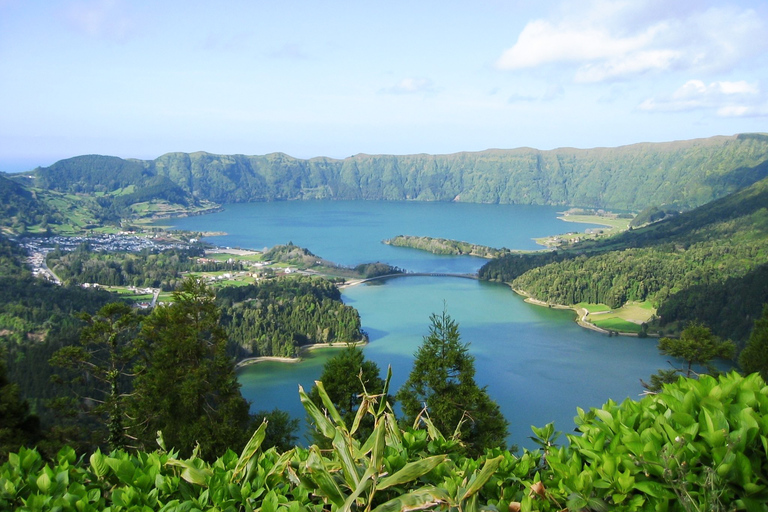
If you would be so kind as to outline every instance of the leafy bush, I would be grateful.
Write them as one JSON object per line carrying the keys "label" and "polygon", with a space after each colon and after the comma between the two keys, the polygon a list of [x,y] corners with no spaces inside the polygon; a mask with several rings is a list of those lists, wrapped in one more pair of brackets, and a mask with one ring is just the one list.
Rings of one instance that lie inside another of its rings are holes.
{"label": "leafy bush", "polygon": [[[275,448],[260,450],[267,424],[258,429],[239,457],[231,450],[210,465],[195,455],[180,461],[175,452],[92,454],[88,460],[78,458],[71,448],[62,449],[54,463],[45,463],[35,450],[22,449],[0,467],[0,510],[122,511],[127,510],[200,510],[281,512],[447,510],[462,512],[531,510],[552,511],[611,510],[626,511],[765,510],[768,499],[768,387],[757,373],[746,377],[733,373],[718,378],[684,379],[665,386],[661,393],[617,404],[610,401],[600,409],[577,412],[578,434],[568,435],[569,446],[554,446],[557,435],[552,424],[533,429],[541,449],[516,456],[507,451],[489,450],[477,459],[460,456],[458,440],[445,438],[425,416],[418,430],[400,430],[388,404],[367,393],[351,427],[344,423],[319,382],[318,389],[327,413],[321,412],[301,389],[300,395],[319,432],[332,441],[333,450],[294,448],[280,454]],[[374,416],[375,428],[368,438],[357,440],[359,420],[366,414]]]}

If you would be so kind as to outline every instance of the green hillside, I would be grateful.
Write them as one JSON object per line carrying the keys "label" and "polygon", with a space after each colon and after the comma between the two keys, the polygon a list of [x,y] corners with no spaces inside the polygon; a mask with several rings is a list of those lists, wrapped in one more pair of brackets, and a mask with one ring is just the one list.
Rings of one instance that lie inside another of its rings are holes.
{"label": "green hillside", "polygon": [[[641,210],[652,205],[673,204],[683,209],[695,207],[754,183],[768,175],[768,135],[744,134],[736,136],[607,148],[581,149],[564,148],[547,151],[525,148],[439,155],[357,155],[341,160],[320,157],[304,160],[277,153],[260,156],[170,153],[151,161],[130,160],[94,155],[74,157],[35,171],[35,186],[74,193],[109,193],[132,186],[139,190],[158,185],[178,201],[182,191],[190,201],[204,199],[218,203],[299,199],[355,199],[453,201],[491,203],[546,204],[634,210]],[[168,181],[152,182],[158,177],[166,177]]]}
{"label": "green hillside", "polygon": [[698,318],[708,324],[720,335],[744,338],[768,297],[765,275],[768,265],[768,179],[764,179],[740,191],[675,217],[601,241],[582,243],[569,250],[531,255],[511,255],[489,262],[479,272],[481,278],[506,282],[540,300],[555,304],[602,303],[616,309],[628,301],[651,301],[657,306],[661,326],[677,326]]}

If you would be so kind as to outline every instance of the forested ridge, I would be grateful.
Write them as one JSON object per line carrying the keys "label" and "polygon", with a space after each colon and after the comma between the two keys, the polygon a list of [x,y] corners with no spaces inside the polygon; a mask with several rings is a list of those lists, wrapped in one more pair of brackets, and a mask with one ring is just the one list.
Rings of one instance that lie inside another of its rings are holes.
{"label": "forested ridge", "polygon": [[236,353],[239,358],[261,356],[298,357],[300,347],[318,343],[353,343],[364,340],[359,315],[354,308],[343,304],[338,288],[326,279],[301,276],[267,280],[247,286],[224,288],[217,293],[217,302],[222,310],[222,326],[226,329],[231,345],[230,351]]}
{"label": "forested ridge", "polygon": [[[659,306],[660,324],[683,323],[696,319],[707,322],[720,335],[744,339],[766,300],[765,270],[768,262],[768,179],[764,179],[741,191],[670,219],[599,241],[582,243],[568,250],[532,255],[510,255],[488,263],[479,272],[480,278],[504,281],[538,299],[557,304],[601,303],[617,308],[628,301],[653,301]],[[735,287],[742,291],[738,297],[728,290]],[[712,304],[718,304],[719,311],[715,314]]]}
{"label": "forested ridge", "polygon": [[357,155],[341,160],[321,157],[304,160],[277,153],[260,156],[170,153],[149,161],[90,155],[73,157],[23,175],[34,178],[14,177],[26,185],[76,194],[119,193],[111,199],[118,210],[132,201],[138,202],[148,198],[148,192],[176,203],[195,203],[203,199],[219,203],[300,199],[353,199],[454,201],[492,203],[545,204],[640,210],[652,205],[674,204],[681,208],[695,207],[744,187],[768,175],[768,136],[759,134],[743,135],[664,143],[651,143],[611,148],[576,149],[566,148],[544,151],[528,148],[505,150],[498,149],[442,155]]}

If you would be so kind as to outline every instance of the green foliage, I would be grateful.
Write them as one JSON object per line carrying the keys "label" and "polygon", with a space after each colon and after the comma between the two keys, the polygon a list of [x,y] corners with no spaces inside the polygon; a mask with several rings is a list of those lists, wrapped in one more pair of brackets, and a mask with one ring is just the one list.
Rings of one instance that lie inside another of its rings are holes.
{"label": "green foliage", "polygon": [[474,357],[469,354],[468,345],[460,341],[459,325],[444,311],[439,315],[433,313],[430,317],[431,323],[428,334],[415,354],[414,366],[408,379],[397,394],[406,422],[415,423],[426,413],[438,429],[444,432],[454,431],[454,436],[466,444],[468,453],[479,454],[488,448],[504,446],[508,425],[498,406],[488,395],[486,389],[478,386],[475,381]]}
{"label": "green foliage", "polygon": [[[768,436],[768,387],[756,373],[746,378],[734,373],[716,378],[705,376],[698,380],[683,378],[638,401],[608,402],[601,408],[578,412],[576,433],[566,435],[570,444],[558,447],[553,425],[533,429],[542,449],[516,456],[495,448],[474,459],[456,452],[457,444],[445,438],[424,416],[419,429],[400,429],[387,403],[367,394],[352,426],[344,423],[327,395],[320,397],[329,408],[326,417],[300,389],[300,396],[311,417],[333,446],[328,450],[293,448],[283,452],[263,446],[267,424],[262,424],[238,457],[231,449],[210,464],[195,455],[180,459],[175,452],[103,453],[98,451],[85,460],[68,448],[61,450],[52,463],[45,463],[35,450],[21,449],[0,466],[0,508],[5,510],[118,511],[126,510],[329,511],[405,512],[411,510],[454,510],[458,512],[536,510],[545,512],[595,510],[684,512],[706,510],[765,510],[768,494],[768,460],[764,454]],[[362,414],[372,416],[375,427],[368,437],[361,437],[356,427]]]}
{"label": "green foliage", "polygon": [[[344,423],[351,425],[363,403],[364,397],[368,395],[381,396],[384,392],[385,381],[380,377],[380,369],[376,363],[366,360],[361,349],[354,346],[349,346],[338,354],[327,361],[324,365],[320,380],[327,395],[335,407]],[[360,435],[366,437],[370,434],[373,428],[373,418],[369,415],[365,415],[359,427]],[[320,386],[316,385],[310,391],[308,395],[318,408],[323,408]],[[320,432],[315,432],[314,439],[315,443],[322,447],[327,447],[324,436]],[[389,397],[382,397],[382,401]]]}
{"label": "green foliage", "polygon": [[[735,282],[741,290],[750,289],[747,296],[758,297],[768,280],[762,279],[768,259],[768,178],[737,193],[678,216],[643,228],[632,230],[602,241],[578,245],[570,250],[531,255],[511,255],[489,262],[478,272],[481,278],[511,282],[512,286],[546,302],[571,305],[581,302],[606,304],[616,308],[628,301],[651,301],[657,303],[662,326],[700,320],[718,319],[717,333],[729,334],[727,327],[745,337],[751,323],[749,315],[756,306],[734,295],[729,285]],[[721,315],[718,305],[727,306],[731,315]]]}
{"label": "green foliage", "polygon": [[24,446],[32,446],[41,438],[40,423],[38,418],[30,413],[29,403],[20,397],[18,386],[8,381],[6,373],[4,350],[0,344],[0,461],[6,461],[9,453],[15,451]]}
{"label": "green foliage", "polygon": [[290,242],[285,245],[277,245],[266,251],[263,255],[263,260],[268,261],[295,264],[293,265],[312,266],[318,262],[320,258],[309,251],[308,249],[297,246]]}
{"label": "green foliage", "polygon": [[384,263],[378,262],[366,263],[357,265],[354,270],[365,278],[369,278],[404,273],[405,271],[401,268]]}
{"label": "green foliage", "polygon": [[358,155],[341,160],[322,158],[303,160],[279,153],[259,156],[170,153],[151,161],[130,160],[94,155],[78,156],[34,171],[36,186],[75,193],[110,193],[135,186],[136,201],[146,199],[142,192],[157,187],[156,197],[164,193],[172,200],[201,198],[221,203],[297,199],[355,199],[453,201],[492,203],[582,205],[598,208],[638,210],[653,204],[678,204],[682,207],[698,206],[748,185],[768,175],[768,142],[761,136],[740,135],[660,144],[640,144],[615,148],[537,150],[525,148],[444,155]]}
{"label": "green foliage", "polygon": [[132,367],[138,354],[135,338],[138,330],[138,318],[130,307],[123,303],[110,303],[99,310],[95,317],[85,313],[81,316],[87,325],[81,331],[79,344],[63,347],[56,352],[51,359],[51,365],[73,369],[77,378],[83,378],[90,383],[89,389],[93,393],[86,401],[97,404],[91,412],[104,417],[103,424],[108,433],[107,442],[110,449],[124,448],[127,443],[125,428],[126,418],[126,399],[131,388],[124,383],[132,376]]}
{"label": "green foliage", "polygon": [[359,315],[354,308],[343,303],[338,288],[331,282],[322,278],[302,276],[288,276],[281,278],[260,281],[252,285],[224,288],[217,293],[217,302],[222,308],[222,324],[238,357],[263,356],[276,356],[297,357],[299,347],[319,343],[348,343],[360,341],[363,337]]}
{"label": "green foliage", "polygon": [[507,249],[496,249],[491,247],[473,244],[466,242],[439,238],[399,235],[395,237],[384,241],[385,244],[401,247],[408,247],[427,251],[435,254],[448,255],[470,255],[489,259],[503,256],[511,252]]}
{"label": "green foliage", "polygon": [[202,249],[170,249],[156,253],[146,250],[139,252],[94,252],[86,246],[81,246],[76,250],[67,253],[56,249],[47,255],[47,264],[62,281],[73,284],[96,283],[106,286],[128,286],[161,288],[168,291],[172,290],[183,280],[182,273],[220,270],[225,268],[232,269],[241,269],[231,265],[207,262],[199,263],[198,258],[204,254]]}
{"label": "green foliage", "polygon": [[711,364],[712,360],[716,358],[728,359],[734,357],[735,345],[729,341],[723,342],[711,333],[709,328],[699,323],[692,323],[683,330],[679,338],[662,338],[659,342],[658,347],[660,352],[682,360],[686,365],[677,371],[690,378],[694,375],[693,365],[704,366],[710,372],[715,371]]}
{"label": "green foliage", "polygon": [[208,460],[230,447],[241,447],[250,421],[248,404],[241,395],[234,369],[234,362],[226,354],[227,335],[219,324],[219,311],[214,302],[213,292],[199,281],[188,277],[175,293],[172,305],[156,307],[142,325],[140,345],[142,360],[135,379],[133,395],[137,398],[129,403],[129,415],[135,419],[129,430],[142,447],[154,446],[157,431],[162,430],[165,441],[169,447],[177,447],[182,454],[190,454],[194,445],[199,444],[199,453]]}
{"label": "green foliage", "polygon": [[739,362],[741,367],[745,373],[751,373],[758,372],[764,380],[768,380],[768,303],[763,308],[762,316],[756,320],[747,344],[739,355]]}
{"label": "green foliage", "polygon": [[657,222],[676,215],[680,213],[679,209],[674,206],[650,206],[642,211],[630,221],[630,226],[634,228]]}
{"label": "green foliage", "polygon": [[276,408],[270,411],[263,410],[256,412],[253,416],[253,424],[258,425],[267,424],[262,445],[265,448],[275,447],[279,451],[288,451],[297,444],[298,439],[296,433],[299,428],[299,419],[293,418],[285,411]]}

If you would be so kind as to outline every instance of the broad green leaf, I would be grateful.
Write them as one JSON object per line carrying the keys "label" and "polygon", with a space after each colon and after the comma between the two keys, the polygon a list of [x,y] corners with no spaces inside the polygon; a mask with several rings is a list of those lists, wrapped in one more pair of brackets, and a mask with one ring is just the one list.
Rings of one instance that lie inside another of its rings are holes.
{"label": "broad green leaf", "polygon": [[324,436],[330,439],[334,438],[336,433],[336,429],[332,423],[317,407],[308,396],[301,385],[299,385],[299,394],[301,402],[310,417]]}
{"label": "broad green leaf", "polygon": [[387,403],[386,397],[387,397],[391,379],[392,377],[392,370],[391,365],[388,365],[387,374],[384,385],[382,393],[382,397],[379,402],[379,406],[377,416],[379,417],[386,411]]}
{"label": "broad green leaf", "polygon": [[36,484],[38,488],[42,493],[46,494],[50,491],[52,482],[49,476],[45,471],[36,479]]}
{"label": "broad green leaf", "polygon": [[254,433],[251,438],[242,451],[231,477],[230,481],[233,482],[238,481],[237,478],[240,473],[244,471],[248,463],[261,446],[266,434],[266,430],[268,422],[265,419]]}
{"label": "broad green leaf", "polygon": [[347,498],[339,512],[346,512],[352,510],[353,505],[360,495],[371,487],[372,479],[375,470],[370,466],[358,483],[357,487],[353,491]]}
{"label": "broad green leaf", "polygon": [[97,451],[92,454],[89,459],[92,472],[99,478],[103,478],[109,472],[109,467],[106,463],[104,455],[103,455],[98,448]]}
{"label": "broad green leaf", "polygon": [[395,473],[386,477],[379,482],[376,488],[382,490],[393,486],[411,482],[428,473],[438,465],[448,459],[446,455],[438,455],[418,460],[407,464],[401,469]]}
{"label": "broad green leaf", "polygon": [[364,418],[368,411],[370,403],[370,400],[366,393],[366,395],[364,395],[361,403],[357,411],[351,427],[349,431],[350,435],[354,435],[358,428],[363,418]]}
{"label": "broad green leaf", "polygon": [[203,469],[195,467],[191,462],[174,459],[169,459],[166,463],[166,465],[175,466],[182,468],[181,478],[190,483],[201,486],[207,486],[207,479],[212,475],[212,471],[209,469]]}
{"label": "broad green leaf", "polygon": [[646,494],[655,498],[660,498],[665,496],[670,493],[658,482],[654,481],[641,481],[634,483],[634,489]]}
{"label": "broad green leaf", "polygon": [[336,424],[336,425],[340,427],[346,431],[347,429],[343,419],[339,413],[335,405],[330,398],[327,393],[321,381],[315,381],[315,384],[322,402],[329,414]]}
{"label": "broad green leaf", "polygon": [[487,459],[480,473],[471,481],[469,486],[461,499],[465,500],[479,491],[488,481],[496,471],[499,465],[504,458],[501,455],[493,459]]}
{"label": "broad green leaf", "polygon": [[425,487],[410,493],[402,495],[384,503],[375,508],[372,512],[403,512],[415,510],[423,510],[440,506],[449,502],[449,497],[445,491],[434,487]]}
{"label": "broad green leaf", "polygon": [[360,475],[353,459],[347,439],[344,433],[339,429],[337,431],[332,444],[343,468],[343,475],[346,482],[350,489],[355,489],[360,481]]}
{"label": "broad green leaf", "polygon": [[309,456],[306,462],[307,467],[314,482],[319,489],[315,492],[322,495],[333,503],[335,506],[340,507],[344,505],[346,499],[338,485],[325,466],[324,461],[317,446],[312,446],[309,451]]}

